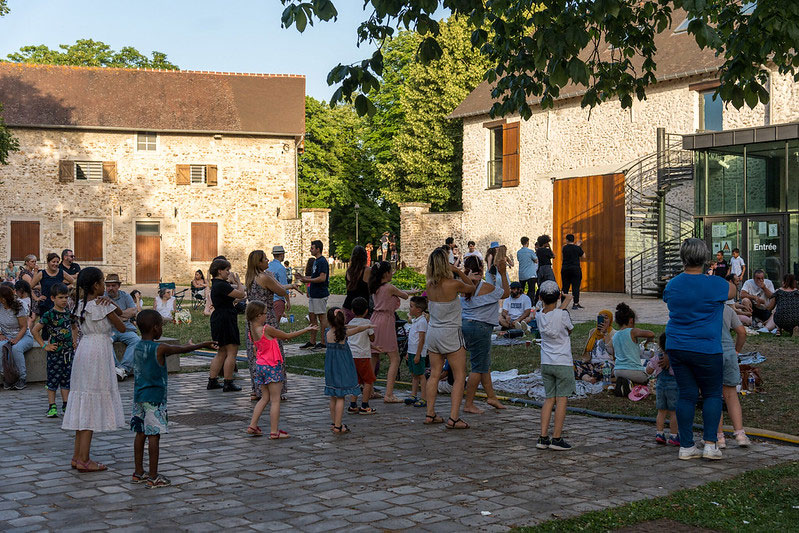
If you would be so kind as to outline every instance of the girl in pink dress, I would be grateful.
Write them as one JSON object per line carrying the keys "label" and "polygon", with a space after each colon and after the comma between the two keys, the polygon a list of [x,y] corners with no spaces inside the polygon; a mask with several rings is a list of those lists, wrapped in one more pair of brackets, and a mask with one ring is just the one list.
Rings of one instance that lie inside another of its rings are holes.
{"label": "girl in pink dress", "polygon": [[372,353],[373,359],[383,353],[387,353],[389,357],[389,365],[386,388],[384,399],[384,403],[398,403],[402,401],[394,396],[393,390],[400,361],[396,334],[395,311],[400,307],[400,298],[407,299],[418,291],[402,291],[390,283],[392,277],[391,264],[386,261],[374,263],[371,269],[369,288],[374,300],[374,309],[370,319],[374,326],[375,340],[372,346]]}

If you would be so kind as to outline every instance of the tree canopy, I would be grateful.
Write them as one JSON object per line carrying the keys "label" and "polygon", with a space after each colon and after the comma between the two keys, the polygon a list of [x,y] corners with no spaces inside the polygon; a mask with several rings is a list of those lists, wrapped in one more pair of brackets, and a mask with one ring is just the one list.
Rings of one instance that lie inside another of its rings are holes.
{"label": "tree canopy", "polygon": [[[656,82],[656,48],[653,37],[670,29],[676,9],[684,10],[691,21],[686,28],[700,48],[709,48],[723,58],[717,95],[737,108],[768,102],[766,65],[773,62],[781,74],[791,74],[799,82],[799,3],[776,0],[559,0],[363,0],[367,18],[357,27],[358,44],[368,43],[377,48],[369,58],[349,65],[338,64],[329,72],[328,83],[339,84],[330,102],[352,101],[361,115],[377,111],[367,96],[379,88],[384,65],[382,46],[399,28],[414,31],[420,38],[415,56],[423,63],[441,59],[444,53],[441,43],[442,28],[433,16],[442,8],[469,22],[472,44],[491,64],[482,77],[493,84],[492,95],[496,101],[490,113],[496,116],[517,113],[528,119],[531,114],[529,99],[539,97],[542,107],[551,107],[563,87],[571,83],[583,86],[582,106],[591,107],[617,98],[623,107],[631,107],[634,98],[645,99],[647,88]],[[313,22],[335,20],[338,13],[332,0],[283,0],[282,25],[302,31]],[[607,43],[614,47],[610,57],[598,53]]]}
{"label": "tree canopy", "polygon": [[9,61],[24,63],[126,68],[147,68],[169,70],[177,70],[178,66],[168,61],[165,53],[155,51],[151,52],[151,57],[146,56],[133,47],[124,47],[118,51],[114,51],[110,46],[100,41],[95,41],[91,39],[79,39],[73,44],[62,44],[55,50],[51,49],[45,45],[31,45],[21,47],[19,52],[12,53],[7,56]]}

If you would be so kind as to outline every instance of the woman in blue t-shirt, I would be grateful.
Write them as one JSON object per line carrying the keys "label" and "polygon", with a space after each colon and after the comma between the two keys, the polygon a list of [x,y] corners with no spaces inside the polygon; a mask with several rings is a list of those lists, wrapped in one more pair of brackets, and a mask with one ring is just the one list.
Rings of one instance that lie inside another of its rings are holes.
{"label": "woman in blue t-shirt", "polygon": [[[704,275],[710,254],[704,241],[690,237],[681,244],[680,255],[684,268],[683,272],[668,282],[662,298],[669,308],[669,319],[666,329],[666,352],[677,380],[679,395],[676,412],[679,427],[680,443],[679,459],[688,459],[702,457],[709,459],[720,459],[722,455],[716,444],[718,424],[721,416],[722,400],[722,374],[723,366],[721,338],[723,307],[726,300],[735,296],[735,288],[722,277]],[[703,408],[704,450],[699,450],[694,444],[692,427],[699,390],[701,388],[704,401]]]}

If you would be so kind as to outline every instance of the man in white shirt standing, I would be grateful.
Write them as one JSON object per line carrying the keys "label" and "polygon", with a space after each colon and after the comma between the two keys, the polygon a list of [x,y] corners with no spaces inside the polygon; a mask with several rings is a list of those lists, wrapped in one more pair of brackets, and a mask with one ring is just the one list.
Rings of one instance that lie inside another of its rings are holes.
{"label": "man in white shirt standing", "polygon": [[522,293],[522,285],[518,282],[514,282],[510,284],[510,297],[506,298],[503,303],[499,321],[503,329],[520,329],[527,331],[529,322],[533,318],[532,311],[532,304],[530,299],[527,295]]}
{"label": "man in white shirt standing", "polygon": [[771,317],[771,312],[767,307],[772,296],[775,290],[772,281],[765,278],[765,272],[761,268],[754,271],[753,278],[746,281],[743,285],[741,292],[741,302],[748,315],[751,314],[752,318],[765,323]]}
{"label": "man in white shirt standing", "polygon": [[730,273],[735,276],[735,284],[740,292],[743,277],[746,271],[746,266],[744,260],[740,256],[740,251],[737,247],[732,250],[732,256],[730,260]]}

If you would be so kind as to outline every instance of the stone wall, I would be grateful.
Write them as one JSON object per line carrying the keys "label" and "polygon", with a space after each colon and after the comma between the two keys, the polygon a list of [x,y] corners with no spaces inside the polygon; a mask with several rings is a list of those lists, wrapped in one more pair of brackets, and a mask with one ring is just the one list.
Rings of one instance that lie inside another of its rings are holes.
{"label": "stone wall", "polygon": [[[437,235],[455,232],[460,227],[463,241],[474,239],[482,251],[490,241],[499,241],[515,251],[522,235],[535,239],[540,234],[558,231],[552,225],[552,182],[556,179],[602,174],[624,169],[636,160],[656,151],[656,129],[662,126],[669,133],[689,134],[696,131],[699,123],[699,93],[688,89],[689,85],[712,78],[706,75],[661,83],[649,89],[646,101],[636,101],[631,109],[622,109],[617,102],[608,102],[591,110],[580,108],[579,98],[557,101],[553,109],[534,108],[530,119],[520,123],[520,181],[516,188],[487,189],[487,171],[489,132],[483,125],[494,120],[487,115],[464,118],[463,167],[463,211],[452,227],[431,227],[427,218],[416,213],[419,208],[402,210],[403,259],[410,264],[420,264],[422,257],[415,247],[406,245],[406,234],[417,235],[435,231]],[[772,79],[772,101],[769,112],[771,122],[799,121],[799,85],[786,77],[775,74]],[[724,128],[760,126],[765,123],[767,116],[764,106],[760,105],[753,110],[726,107],[723,112]],[[682,207],[692,206],[693,186],[687,183],[673,198]],[[412,227],[419,219],[425,224],[419,228]],[[506,117],[509,122],[521,120],[517,117]]]}
{"label": "stone wall", "polygon": [[[157,152],[136,151],[136,133],[71,131],[14,128],[13,132],[20,142],[20,150],[11,155],[9,165],[0,167],[0,182],[4,182],[0,203],[4,219],[0,221],[0,258],[6,259],[10,253],[9,220],[35,220],[40,222],[40,256],[74,246],[73,222],[77,220],[103,221],[103,261],[91,264],[119,272],[126,282],[135,282],[135,222],[140,221],[160,222],[161,242],[161,280],[187,283],[195,269],[207,269],[208,261],[191,261],[191,222],[216,222],[218,229],[217,253],[228,257],[237,271],[245,271],[247,254],[254,249],[270,250],[273,245],[281,244],[287,248],[287,258],[294,266],[304,262],[312,237],[327,241],[326,213],[313,213],[307,226],[314,236],[304,234],[306,214],[299,219],[295,203],[295,142],[290,138],[224,135],[221,139],[199,134],[159,134]],[[117,166],[117,183],[77,181],[58,183],[59,160],[114,161]],[[176,184],[177,164],[217,165],[218,169],[218,186]]]}
{"label": "stone wall", "polygon": [[424,272],[430,252],[437,247],[442,246],[448,237],[453,237],[459,248],[465,252],[467,239],[462,230],[462,212],[435,213],[429,211],[431,205],[427,203],[401,203],[400,208],[401,226],[400,230],[402,246],[402,261],[409,267]]}

